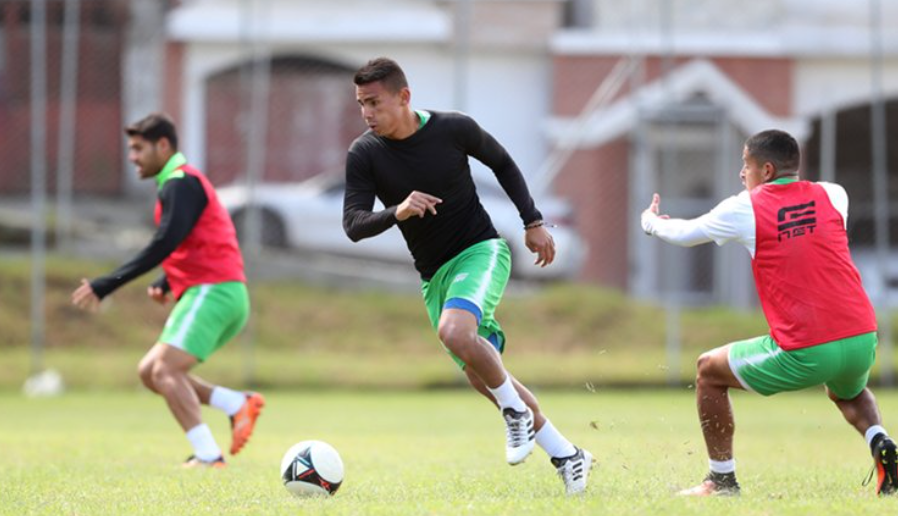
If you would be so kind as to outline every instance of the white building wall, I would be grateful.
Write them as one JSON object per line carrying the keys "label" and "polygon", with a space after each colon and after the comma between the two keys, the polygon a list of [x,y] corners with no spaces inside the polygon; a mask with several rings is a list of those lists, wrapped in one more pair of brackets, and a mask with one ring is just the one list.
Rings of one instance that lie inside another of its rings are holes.
{"label": "white building wall", "polygon": [[[823,112],[869,103],[872,91],[871,86],[872,71],[870,61],[866,59],[852,59],[844,58],[809,58],[797,60],[794,68],[793,97],[793,106],[796,115],[809,118],[817,117]],[[898,57],[891,55],[884,64],[882,75],[884,98],[898,98]]]}
{"label": "white building wall", "polygon": [[[441,8],[438,2],[407,0],[381,5],[382,9],[372,10],[369,3],[356,1],[323,5],[310,1],[282,2],[270,6],[275,30],[258,29],[274,55],[300,55],[325,59],[357,68],[373,57],[386,56],[396,59],[404,69],[410,83],[413,107],[445,110],[458,109],[456,81],[457,55],[452,38],[454,21],[451,10]],[[463,110],[472,116],[507,148],[526,175],[538,169],[544,158],[546,146],[540,122],[548,118],[550,110],[548,32],[540,42],[538,33],[526,45],[498,44],[488,39],[493,33],[471,20],[472,43],[467,54],[466,87]],[[238,5],[232,0],[217,2],[201,0],[187,3],[185,10],[175,11],[169,21],[169,30],[173,38],[185,41],[184,80],[182,94],[184,114],[182,122],[186,150],[199,167],[205,166],[205,80],[212,74],[247,61],[250,50],[242,38]],[[515,2],[504,0],[476,0],[488,15],[494,15]],[[557,1],[521,2],[526,10],[540,4],[550,11]],[[342,23],[321,27],[313,21],[338,17]],[[419,24],[398,23],[409,20],[408,8],[414,8]],[[208,16],[218,20],[218,31],[209,29]],[[283,19],[291,17],[297,20],[293,33]],[[205,27],[200,33],[191,31],[197,24]],[[302,29],[311,23],[316,30]]]}

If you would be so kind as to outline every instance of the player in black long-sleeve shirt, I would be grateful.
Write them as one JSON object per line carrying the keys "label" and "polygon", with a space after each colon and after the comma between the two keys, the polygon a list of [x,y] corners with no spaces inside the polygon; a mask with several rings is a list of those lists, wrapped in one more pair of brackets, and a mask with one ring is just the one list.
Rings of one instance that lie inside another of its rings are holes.
{"label": "player in black long-sleeve shirt", "polygon": [[[500,408],[507,428],[506,459],[512,465],[524,462],[536,443],[544,448],[563,480],[568,494],[584,492],[593,458],[589,452],[575,447],[545,418],[531,392],[506,371],[501,359],[506,336],[493,316],[509,278],[511,256],[506,242],[501,239],[479,200],[468,163],[469,155],[490,167],[520,213],[527,247],[537,255],[536,263],[545,267],[554,261],[555,245],[530,194],[522,174],[506,150],[471,118],[461,113],[413,110],[410,105],[411,93],[403,71],[395,61],[382,57],[369,62],[355,73],[356,97],[369,130],[354,141],[347,154],[343,228],[353,241],[374,236],[398,224],[422,278],[422,290],[431,322],[446,350],[465,372],[471,385]],[[374,213],[375,196],[387,207]]]}

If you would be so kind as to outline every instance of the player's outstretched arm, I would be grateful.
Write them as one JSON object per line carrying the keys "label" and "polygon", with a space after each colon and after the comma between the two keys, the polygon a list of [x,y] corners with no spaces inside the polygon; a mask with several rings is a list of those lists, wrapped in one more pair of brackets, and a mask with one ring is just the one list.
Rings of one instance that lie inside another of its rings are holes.
{"label": "player's outstretched arm", "polygon": [[660,214],[660,196],[655,193],[649,206],[642,214],[641,219],[642,228],[645,233],[652,236],[656,236],[665,241],[676,245],[688,247],[713,241],[702,228],[702,218],[688,220],[680,219],[672,219],[667,215]]}

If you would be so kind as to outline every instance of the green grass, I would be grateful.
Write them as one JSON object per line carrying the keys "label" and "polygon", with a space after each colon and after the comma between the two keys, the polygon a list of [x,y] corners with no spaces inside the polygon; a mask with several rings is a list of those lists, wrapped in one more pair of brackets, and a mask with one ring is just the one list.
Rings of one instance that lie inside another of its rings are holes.
{"label": "green grass", "polygon": [[[268,392],[268,406],[247,449],[223,471],[182,471],[176,466],[189,452],[187,442],[158,398],[142,391],[80,392],[53,399],[26,400],[15,394],[0,394],[0,514],[264,514],[387,515],[422,514],[519,515],[620,514],[775,515],[890,514],[898,510],[898,500],[881,500],[860,484],[871,463],[865,445],[820,391],[765,398],[739,393],[734,395],[737,424],[736,453],[744,495],[739,499],[687,500],[673,498],[672,491],[699,482],[707,467],[691,390],[661,391],[538,392],[545,411],[574,442],[591,450],[600,462],[585,498],[566,499],[555,473],[539,449],[526,464],[513,468],[504,464],[503,426],[495,410],[473,392]],[[293,442],[311,438],[327,440],[340,451],[346,466],[346,481],[333,499],[295,500],[280,485],[278,468],[281,456]],[[211,409],[204,414],[222,446],[228,444],[226,418]],[[890,392],[879,396],[886,422],[898,412],[898,395]]]}
{"label": "green grass", "polygon": [[[253,311],[249,330],[218,353],[200,370],[231,384],[301,388],[421,388],[461,384],[462,378],[442,350],[429,324],[420,295],[308,286],[298,282],[251,282]],[[593,385],[664,384],[670,375],[684,385],[692,382],[695,360],[701,352],[732,341],[764,334],[767,327],[760,312],[738,312],[718,307],[682,310],[682,352],[672,371],[665,352],[665,315],[661,308],[629,299],[617,292],[579,285],[555,285],[524,295],[507,295],[497,312],[509,339],[506,363],[513,372],[533,385],[571,388]],[[46,330],[45,365],[59,369],[68,384],[80,388],[137,386],[136,363],[158,337],[169,310],[147,300],[145,290],[149,277],[132,282],[110,297],[100,314],[82,313],[70,305],[70,294],[83,276],[92,277],[112,269],[113,265],[56,257],[47,261]],[[30,368],[29,264],[26,259],[0,256],[0,389],[17,389],[27,376]],[[103,375],[94,374],[97,364],[105,369]]]}

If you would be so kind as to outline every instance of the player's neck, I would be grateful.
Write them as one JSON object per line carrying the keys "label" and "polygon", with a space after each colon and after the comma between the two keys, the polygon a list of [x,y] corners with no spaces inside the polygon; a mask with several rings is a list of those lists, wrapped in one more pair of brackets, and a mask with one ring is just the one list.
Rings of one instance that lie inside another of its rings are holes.
{"label": "player's neck", "polygon": [[395,132],[387,137],[394,140],[403,140],[413,135],[418,130],[420,123],[417,113],[409,107],[403,115],[402,119]]}

